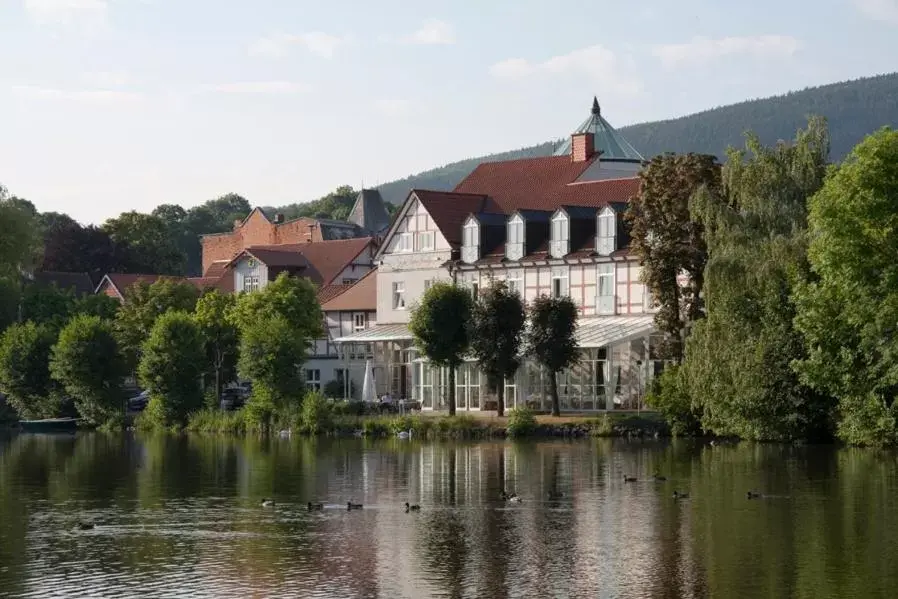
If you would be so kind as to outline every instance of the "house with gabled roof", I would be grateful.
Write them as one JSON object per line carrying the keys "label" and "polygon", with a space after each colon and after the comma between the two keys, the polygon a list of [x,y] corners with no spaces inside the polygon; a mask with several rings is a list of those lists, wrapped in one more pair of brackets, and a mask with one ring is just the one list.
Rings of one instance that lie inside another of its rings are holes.
{"label": "house with gabled roof", "polygon": [[[420,401],[423,409],[443,409],[449,372],[432,366],[417,353],[408,326],[411,310],[432,281],[445,280],[467,287],[475,294],[495,280],[503,280],[529,303],[541,295],[571,297],[579,311],[577,337],[581,350],[581,363],[558,377],[562,408],[571,412],[640,407],[647,386],[664,365],[654,357],[652,301],[640,279],[640,262],[629,250],[628,226],[623,216],[630,199],[638,193],[642,157],[604,118],[595,98],[589,116],[553,156],[483,163],[451,191],[412,190],[393,221],[375,257],[378,266],[376,326],[337,339],[345,354],[370,358],[384,374],[376,379],[379,394],[388,391],[394,396]],[[537,364],[525,363],[514,378],[505,382],[508,406],[526,405],[538,409],[549,409],[548,379]],[[473,411],[493,408],[485,378],[470,360],[456,372],[457,409]]]}

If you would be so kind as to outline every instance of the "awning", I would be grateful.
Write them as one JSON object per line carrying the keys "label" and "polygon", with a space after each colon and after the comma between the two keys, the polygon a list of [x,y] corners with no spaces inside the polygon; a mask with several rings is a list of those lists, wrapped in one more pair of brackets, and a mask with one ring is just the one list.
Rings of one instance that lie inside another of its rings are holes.
{"label": "awning", "polygon": [[579,321],[575,335],[579,346],[585,348],[597,348],[631,340],[646,335],[654,329],[654,317],[650,315],[643,316],[612,316],[583,319]]}
{"label": "awning", "polygon": [[378,324],[367,329],[345,336],[333,339],[335,343],[365,343],[387,341],[395,341],[412,340],[413,337],[408,328],[408,324]]}

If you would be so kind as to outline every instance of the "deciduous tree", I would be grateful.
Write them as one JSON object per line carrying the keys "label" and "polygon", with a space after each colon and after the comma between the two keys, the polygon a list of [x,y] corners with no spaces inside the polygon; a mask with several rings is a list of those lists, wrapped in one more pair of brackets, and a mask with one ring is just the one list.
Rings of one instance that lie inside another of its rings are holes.
{"label": "deciduous tree", "polygon": [[[661,351],[665,357],[678,360],[682,357],[684,333],[689,324],[700,318],[703,312],[702,291],[707,250],[703,237],[702,226],[690,213],[690,202],[698,191],[706,190],[711,198],[719,198],[721,186],[720,168],[714,155],[691,154],[665,154],[654,157],[640,172],[640,191],[628,207],[627,218],[631,225],[631,247],[642,263],[642,278],[658,307],[655,319],[656,327],[663,333],[664,341]],[[680,284],[678,278],[682,272],[686,274],[686,286]]]}
{"label": "deciduous tree", "polygon": [[469,291],[452,283],[436,283],[426,290],[419,305],[413,309],[409,326],[417,348],[434,366],[447,368],[449,373],[447,402],[450,416],[455,415],[456,407],[455,388],[456,370],[462,364],[469,347],[469,326],[473,301]]}
{"label": "deciduous tree", "polygon": [[798,290],[796,323],[805,340],[810,355],[795,364],[806,382],[822,392],[838,398],[838,435],[850,443],[874,445],[898,443],[898,266],[898,131],[886,128],[862,141],[841,165],[833,169],[822,188],[810,201],[810,236],[809,259],[815,278]]}
{"label": "deciduous tree", "polygon": [[145,412],[153,425],[165,427],[185,424],[189,414],[202,408],[203,394],[201,379],[205,357],[201,330],[191,315],[183,311],[170,311],[159,316],[142,348],[142,353],[138,369],[139,380],[151,397]]}
{"label": "deciduous tree", "polygon": [[510,290],[504,281],[496,281],[483,291],[474,303],[471,316],[469,336],[472,354],[476,357],[480,368],[487,376],[491,385],[497,390],[497,412],[500,417],[504,415],[505,380],[513,377],[519,368],[522,336],[526,319],[524,304],[519,294]]}
{"label": "deciduous tree", "polygon": [[158,318],[168,311],[176,311],[193,312],[199,295],[197,289],[188,282],[167,279],[161,279],[149,285],[144,281],[138,282],[125,291],[126,300],[117,313],[114,328],[117,341],[129,367],[133,370],[139,361],[142,346]]}
{"label": "deciduous tree", "polygon": [[216,397],[220,397],[223,384],[235,378],[238,353],[238,331],[230,316],[236,303],[234,294],[223,294],[213,289],[199,298],[195,311],[195,319],[200,328],[203,338],[210,378],[213,380]]}
{"label": "deciduous tree", "polygon": [[557,376],[558,372],[573,365],[578,361],[579,351],[575,335],[577,323],[577,309],[573,301],[568,297],[553,298],[542,296],[532,302],[529,312],[530,327],[526,334],[526,353],[544,368],[549,375],[550,391],[552,402],[552,415],[560,417],[560,403],[558,393]]}
{"label": "deciduous tree", "polygon": [[54,380],[58,382],[73,399],[81,417],[95,424],[105,423],[122,412],[121,382],[127,373],[127,368],[114,337],[111,323],[96,316],[76,315],[61,331],[57,342],[53,348],[50,363],[50,372]]}
{"label": "deciduous tree", "polygon": [[123,213],[118,217],[107,220],[102,226],[116,244],[127,244],[127,261],[132,272],[151,274],[178,275],[184,274],[186,265],[186,257],[178,245],[175,232],[171,231],[164,221],[156,216],[131,211]]}
{"label": "deciduous tree", "polygon": [[63,404],[59,388],[51,378],[49,371],[50,350],[56,341],[56,334],[51,328],[30,322],[11,325],[0,337],[0,388],[8,397],[11,404],[23,418],[43,418],[60,416]]}

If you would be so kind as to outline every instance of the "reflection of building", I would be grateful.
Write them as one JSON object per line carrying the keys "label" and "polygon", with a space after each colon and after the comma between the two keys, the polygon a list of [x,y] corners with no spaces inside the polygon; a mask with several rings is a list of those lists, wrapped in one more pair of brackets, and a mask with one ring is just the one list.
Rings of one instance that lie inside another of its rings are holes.
{"label": "reflection of building", "polygon": [[[652,329],[651,300],[639,279],[640,265],[628,248],[628,228],[623,216],[627,203],[638,190],[642,157],[604,119],[595,101],[590,116],[554,156],[481,164],[451,192],[413,190],[398,212],[375,258],[377,262],[377,326],[339,338],[350,368],[360,368],[364,357],[372,357],[383,375],[377,378],[378,391],[420,400],[425,410],[444,407],[448,372],[430,366],[416,354],[407,325],[410,310],[433,281],[451,280],[476,292],[494,280],[504,280],[528,302],[541,295],[570,296],[579,308],[578,339],[583,355],[580,364],[558,377],[563,410],[599,410],[636,406],[660,363],[653,360],[650,341]],[[538,365],[527,362],[513,379],[505,382],[509,406],[528,404],[538,408],[548,408],[548,382]],[[491,409],[494,403],[488,399],[485,379],[471,361],[457,372],[456,402],[460,410]]]}

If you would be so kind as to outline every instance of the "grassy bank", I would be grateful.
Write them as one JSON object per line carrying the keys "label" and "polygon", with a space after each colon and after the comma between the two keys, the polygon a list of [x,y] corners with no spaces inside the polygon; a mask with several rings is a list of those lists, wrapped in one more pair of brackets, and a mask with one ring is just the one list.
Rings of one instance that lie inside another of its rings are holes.
{"label": "grassy bank", "polygon": [[309,418],[302,412],[281,417],[275,416],[267,427],[254,422],[241,410],[232,412],[209,410],[192,415],[186,428],[188,432],[204,434],[229,434],[236,435],[277,433],[281,431],[304,435],[387,437],[406,432],[419,439],[472,439],[513,437],[660,437],[669,435],[669,429],[662,419],[654,414],[608,414],[596,416],[563,416],[558,418],[542,415],[511,413],[507,417],[460,415],[452,417],[438,414],[380,415],[319,414],[317,418]]}

